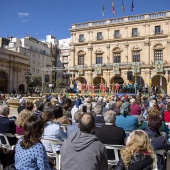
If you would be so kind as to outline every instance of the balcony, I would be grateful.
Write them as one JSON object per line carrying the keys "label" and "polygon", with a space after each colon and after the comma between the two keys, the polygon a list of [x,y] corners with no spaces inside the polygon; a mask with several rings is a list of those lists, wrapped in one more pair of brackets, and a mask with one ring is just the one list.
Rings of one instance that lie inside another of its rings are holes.
{"label": "balcony", "polygon": [[122,37],[122,35],[120,34],[115,34],[117,35],[113,35],[114,40],[115,39],[118,39]]}
{"label": "balcony", "polygon": [[154,35],[156,35],[163,34],[163,30],[157,31],[154,30]]}
{"label": "balcony", "polygon": [[97,41],[104,40],[104,37],[102,36],[98,37],[96,37],[96,39]]}
{"label": "balcony", "polygon": [[79,37],[78,42],[85,42],[85,38],[80,38]]}

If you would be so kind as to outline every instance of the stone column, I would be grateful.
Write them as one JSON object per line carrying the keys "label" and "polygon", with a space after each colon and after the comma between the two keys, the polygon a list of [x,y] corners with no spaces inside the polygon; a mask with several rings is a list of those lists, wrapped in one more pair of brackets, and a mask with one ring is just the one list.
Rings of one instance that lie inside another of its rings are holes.
{"label": "stone column", "polygon": [[111,58],[110,53],[110,43],[108,43],[106,44],[107,52],[107,64],[110,64],[111,63],[111,59],[110,56]]}
{"label": "stone column", "polygon": [[126,53],[127,64],[129,62],[129,58],[130,58],[128,55],[128,50],[129,44],[127,40],[124,45],[125,45]]}
{"label": "stone column", "polygon": [[70,67],[75,67],[75,46],[71,46],[70,49]]}
{"label": "stone column", "polygon": [[108,33],[107,37],[109,40],[109,27],[107,27],[107,35]]}
{"label": "stone column", "polygon": [[[145,57],[145,59],[148,59],[146,60],[146,64],[149,64],[150,65],[151,62],[151,59],[150,59],[150,40],[148,38],[146,40],[145,39],[144,46],[146,46],[146,49],[145,49],[146,50],[147,56]],[[145,63],[145,62],[144,62]]]}
{"label": "stone column", "polygon": [[93,48],[91,44],[88,44],[88,48],[87,46],[88,52],[87,58],[86,62],[87,60],[87,65],[90,66],[92,66],[93,62],[92,64],[92,54]]}

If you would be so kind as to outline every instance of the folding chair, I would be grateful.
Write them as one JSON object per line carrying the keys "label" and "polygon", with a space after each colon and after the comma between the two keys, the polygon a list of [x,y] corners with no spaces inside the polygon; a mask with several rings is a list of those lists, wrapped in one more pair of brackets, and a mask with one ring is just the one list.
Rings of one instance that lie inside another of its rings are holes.
{"label": "folding chair", "polygon": [[44,138],[45,139],[41,139],[41,141],[44,145],[45,144],[47,143],[51,145],[52,151],[53,152],[47,152],[47,155],[52,158],[55,158],[56,159],[55,162],[57,170],[60,170],[61,166],[60,168],[61,156],[60,154],[56,152],[55,144],[59,145],[60,144],[61,146],[62,142],[62,141],[56,139]]}
{"label": "folding chair", "polygon": [[[163,160],[163,162],[161,162],[158,160],[158,156],[157,159],[157,166],[159,170],[160,166],[161,166],[162,169],[165,169],[166,165],[166,161],[167,157],[166,151],[162,149],[158,150],[156,150],[154,151],[155,155],[157,155],[162,156]],[[161,163],[161,164],[160,165],[160,163]]]}
{"label": "folding chair", "polygon": [[119,155],[118,151],[125,147],[124,145],[111,145],[105,144],[106,149],[113,150],[114,150],[115,159],[113,160],[109,160],[108,158],[108,165],[114,166],[112,165],[117,165],[117,164],[119,160]]}
{"label": "folding chair", "polygon": [[[9,143],[9,141],[7,137],[16,137],[16,136],[10,133],[0,133],[0,142],[2,146],[3,147],[7,149],[8,150],[14,150],[15,145],[12,145],[12,147]],[[3,144],[1,141],[1,137],[3,137],[5,139],[5,143],[7,144]]]}
{"label": "folding chair", "polygon": [[61,124],[61,127],[64,132],[67,132],[67,128],[68,124]]}

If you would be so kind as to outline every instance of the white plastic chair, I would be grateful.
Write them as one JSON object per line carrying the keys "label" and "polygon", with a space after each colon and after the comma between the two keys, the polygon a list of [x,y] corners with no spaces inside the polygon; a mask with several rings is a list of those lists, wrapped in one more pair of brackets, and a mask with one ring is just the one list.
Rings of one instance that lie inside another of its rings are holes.
{"label": "white plastic chair", "polygon": [[114,150],[115,159],[113,160],[109,160],[108,158],[108,164],[114,166],[112,165],[117,165],[117,164],[119,160],[119,156],[118,151],[125,147],[124,145],[111,145],[105,144],[106,149],[113,150]]}
{"label": "white plastic chair", "polygon": [[43,144],[47,143],[51,145],[52,151],[53,152],[47,152],[47,155],[52,158],[55,158],[56,159],[55,163],[56,165],[56,169],[59,170],[60,170],[61,166],[60,168],[61,159],[61,155],[56,152],[56,150],[55,145],[58,144],[56,145],[61,145],[62,143],[62,141],[56,139],[44,138],[45,139],[41,139],[41,141]]}
{"label": "white plastic chair", "polygon": [[61,129],[65,132],[67,132],[67,128],[68,124],[61,124]]}
{"label": "white plastic chair", "polygon": [[7,137],[16,137],[16,136],[10,133],[0,133],[0,137],[2,137],[4,137],[6,145],[5,143],[4,145],[1,141],[1,138],[0,138],[0,142],[2,146],[3,147],[7,149],[8,150],[14,150],[15,145],[12,145],[12,147],[9,143],[9,141]]}

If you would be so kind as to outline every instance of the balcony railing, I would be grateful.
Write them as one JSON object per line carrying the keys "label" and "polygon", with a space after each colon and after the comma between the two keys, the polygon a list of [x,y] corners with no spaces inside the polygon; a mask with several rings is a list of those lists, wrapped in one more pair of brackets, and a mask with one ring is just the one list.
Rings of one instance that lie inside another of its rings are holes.
{"label": "balcony railing", "polygon": [[83,23],[73,24],[72,28],[82,28],[92,26],[105,25],[103,24],[119,23],[129,21],[145,20],[146,19],[158,18],[163,17],[170,16],[170,11],[162,11],[164,12],[159,12],[146,14],[131,16],[126,17],[116,18],[105,20],[96,21]]}

